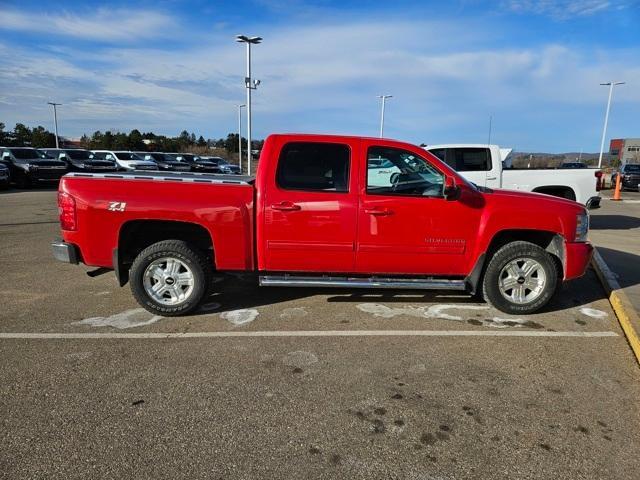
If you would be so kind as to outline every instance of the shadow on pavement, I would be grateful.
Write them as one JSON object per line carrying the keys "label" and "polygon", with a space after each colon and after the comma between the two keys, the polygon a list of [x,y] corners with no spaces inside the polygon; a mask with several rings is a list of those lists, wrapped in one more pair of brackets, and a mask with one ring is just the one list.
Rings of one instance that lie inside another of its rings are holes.
{"label": "shadow on pavement", "polygon": [[[472,304],[477,304],[480,300],[463,292],[402,290],[350,289],[327,288],[259,287],[256,279],[248,275],[244,275],[239,278],[234,276],[225,277],[213,287],[213,294],[202,303],[219,303],[225,311],[259,307],[298,300],[318,295],[326,295],[328,303],[409,303],[418,304],[422,303]],[[540,313],[549,313],[591,304],[591,303],[607,297],[593,271],[589,270],[585,276],[562,286],[557,295]],[[205,307],[200,314],[209,313]]]}
{"label": "shadow on pavement", "polygon": [[16,194],[27,193],[35,191],[58,191],[58,185],[52,186],[43,186],[37,185],[30,188],[18,188],[12,185],[9,189],[0,189],[0,195],[7,194]]}
{"label": "shadow on pavement", "polygon": [[633,286],[640,284],[640,255],[598,246],[597,249],[610,269],[617,275],[618,282],[622,288]]}
{"label": "shadow on pavement", "polygon": [[624,215],[592,215],[590,218],[590,228],[593,230],[626,230],[640,227],[640,218]]}

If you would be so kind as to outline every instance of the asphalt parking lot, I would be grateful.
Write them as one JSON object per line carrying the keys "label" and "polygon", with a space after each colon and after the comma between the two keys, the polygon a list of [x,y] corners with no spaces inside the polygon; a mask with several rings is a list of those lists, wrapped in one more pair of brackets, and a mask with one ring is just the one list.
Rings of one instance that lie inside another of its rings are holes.
{"label": "asphalt parking lot", "polygon": [[510,317],[467,297],[428,293],[287,289],[258,289],[248,278],[224,279],[198,315],[182,318],[158,318],[138,308],[127,287],[119,288],[112,273],[91,279],[83,273],[90,269],[57,263],[52,259],[48,244],[58,233],[54,190],[18,191],[0,192],[0,265],[4,274],[0,290],[0,478],[209,478],[232,479],[275,478],[415,479],[522,478],[636,479],[640,470],[640,372],[594,272],[568,285],[543,313],[526,317]]}

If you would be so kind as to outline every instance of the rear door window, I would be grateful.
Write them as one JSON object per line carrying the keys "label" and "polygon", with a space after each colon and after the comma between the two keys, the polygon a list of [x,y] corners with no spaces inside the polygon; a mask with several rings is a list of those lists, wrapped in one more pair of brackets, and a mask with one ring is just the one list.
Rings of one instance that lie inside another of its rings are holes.
{"label": "rear door window", "polygon": [[292,142],[284,145],[280,154],[276,175],[276,183],[281,189],[327,192],[348,192],[348,187],[350,167],[350,150],[347,145],[341,144],[314,142]]}

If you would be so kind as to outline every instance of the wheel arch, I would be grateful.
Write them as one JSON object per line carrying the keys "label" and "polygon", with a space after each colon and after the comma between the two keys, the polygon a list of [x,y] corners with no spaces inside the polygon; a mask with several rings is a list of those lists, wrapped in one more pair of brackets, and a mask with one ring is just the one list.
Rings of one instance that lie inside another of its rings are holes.
{"label": "wheel arch", "polygon": [[532,192],[544,194],[576,201],[577,197],[575,190],[571,187],[566,185],[545,185],[533,189]]}
{"label": "wheel arch", "polygon": [[126,222],[120,227],[117,246],[113,251],[113,266],[120,286],[124,286],[128,282],[129,276],[129,269],[133,261],[140,252],[152,244],[165,240],[182,240],[191,244],[203,252],[211,263],[212,267],[215,268],[215,253],[213,240],[209,231],[200,224],[181,221],[144,219],[146,220],[134,220]]}
{"label": "wheel arch", "polygon": [[481,282],[488,262],[493,256],[493,254],[506,244],[516,241],[524,241],[532,243],[539,246],[549,253],[557,264],[560,278],[564,276],[566,255],[565,252],[565,240],[563,236],[553,231],[521,229],[511,229],[497,232],[492,238],[485,252],[480,255],[471,272],[466,279],[470,290],[472,294],[476,293]]}

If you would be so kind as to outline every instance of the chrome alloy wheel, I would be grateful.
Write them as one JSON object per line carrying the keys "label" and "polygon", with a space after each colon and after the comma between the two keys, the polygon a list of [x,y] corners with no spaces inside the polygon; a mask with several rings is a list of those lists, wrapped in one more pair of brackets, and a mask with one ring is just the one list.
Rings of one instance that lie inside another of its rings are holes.
{"label": "chrome alloy wheel", "polygon": [[534,301],[543,293],[546,283],[546,274],[541,264],[530,258],[518,258],[507,263],[500,272],[499,279],[499,289],[502,295],[509,301],[516,304],[526,304]]}
{"label": "chrome alloy wheel", "polygon": [[143,283],[146,293],[156,302],[166,305],[177,305],[187,300],[193,291],[194,287],[194,275],[190,268],[182,261],[175,258],[168,257],[164,257],[156,260],[149,264],[144,273],[143,278]]}

